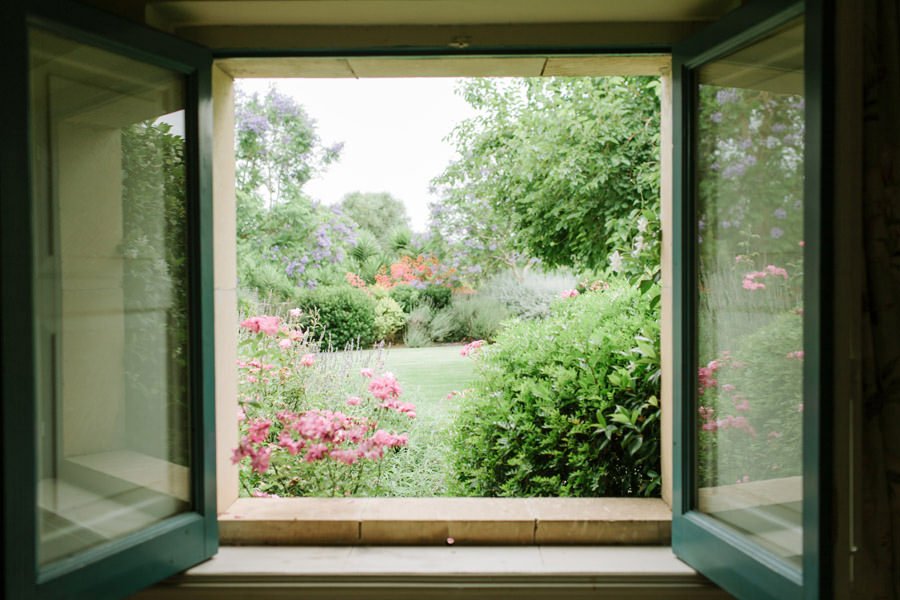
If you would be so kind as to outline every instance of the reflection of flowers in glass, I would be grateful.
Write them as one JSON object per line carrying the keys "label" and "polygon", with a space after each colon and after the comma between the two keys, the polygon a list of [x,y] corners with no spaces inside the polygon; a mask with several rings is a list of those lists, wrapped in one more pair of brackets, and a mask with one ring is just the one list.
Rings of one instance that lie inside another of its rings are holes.
{"label": "reflection of flowers in glass", "polygon": [[773,213],[776,218],[780,219],[784,219],[787,217],[787,213],[785,209],[783,208],[778,208]]}
{"label": "reflection of flowers in glass", "polygon": [[716,94],[716,100],[720,105],[738,101],[739,99],[739,95],[736,89],[732,88],[726,88],[719,90]]}
{"label": "reflection of flowers in glass", "polygon": [[773,227],[770,231],[770,236],[774,239],[779,239],[783,236],[784,232],[784,230],[778,227]]}
{"label": "reflection of flowers in glass", "polygon": [[723,119],[723,116],[721,112],[714,112],[710,117],[711,120],[715,123],[721,123]]}

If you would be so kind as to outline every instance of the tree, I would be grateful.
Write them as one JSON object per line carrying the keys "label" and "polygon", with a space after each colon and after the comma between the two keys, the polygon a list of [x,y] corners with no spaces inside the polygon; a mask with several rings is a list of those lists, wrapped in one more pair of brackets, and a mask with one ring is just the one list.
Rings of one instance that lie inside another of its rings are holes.
{"label": "tree", "polygon": [[339,157],[341,144],[328,147],[322,146],[315,130],[314,122],[294,99],[271,87],[262,97],[259,93],[247,94],[238,89],[236,93],[236,161],[238,189],[259,199],[262,204],[271,207],[300,195],[303,186],[317,171]]}
{"label": "tree", "polygon": [[390,194],[385,192],[378,193],[357,191],[345,195],[341,202],[340,207],[344,214],[354,221],[362,231],[368,231],[378,242],[383,252],[391,249],[391,242],[397,231],[409,232],[410,228],[409,218],[404,204]]}
{"label": "tree", "polygon": [[479,79],[466,81],[459,91],[480,114],[458,125],[451,136],[460,156],[433,182],[444,200],[432,207],[432,224],[438,234],[458,248],[469,245],[469,256],[490,263],[526,264],[531,256],[549,266],[604,267],[623,239],[622,230],[635,232],[634,211],[659,214],[659,114],[658,79],[642,77],[610,77],[606,78],[541,78],[510,80]]}

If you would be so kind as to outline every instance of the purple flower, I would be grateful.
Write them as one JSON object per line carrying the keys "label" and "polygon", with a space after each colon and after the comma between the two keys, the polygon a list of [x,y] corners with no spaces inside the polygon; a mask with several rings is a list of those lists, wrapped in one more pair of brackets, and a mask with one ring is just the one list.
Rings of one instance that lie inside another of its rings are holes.
{"label": "purple flower", "polygon": [[729,88],[719,90],[716,94],[716,100],[720,105],[729,103],[734,102],[739,100],[739,95],[736,89]]}
{"label": "purple flower", "polygon": [[710,117],[711,120],[715,123],[721,123],[723,119],[723,116],[721,112],[714,112]]}
{"label": "purple flower", "polygon": [[774,239],[778,239],[782,237],[784,233],[783,229],[782,229],[778,227],[773,227],[770,231],[770,236]]}
{"label": "purple flower", "polygon": [[783,208],[778,208],[773,213],[776,218],[780,219],[784,219],[787,217],[787,213],[785,209]]}

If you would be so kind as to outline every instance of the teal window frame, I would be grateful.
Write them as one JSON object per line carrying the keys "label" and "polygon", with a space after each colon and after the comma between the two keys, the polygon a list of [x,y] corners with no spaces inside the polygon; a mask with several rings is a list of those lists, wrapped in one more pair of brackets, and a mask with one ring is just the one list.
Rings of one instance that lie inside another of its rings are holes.
{"label": "teal window frame", "polygon": [[[827,119],[831,113],[832,81],[828,65],[832,64],[830,25],[831,3],[823,0],[809,1],[756,0],[739,8],[697,35],[673,48],[674,238],[674,438],[672,546],[674,553],[726,590],[740,598],[767,599],[829,597],[828,541],[823,536],[829,529],[825,520],[830,513],[830,462],[824,450],[832,430],[826,408],[831,406],[831,324],[833,284],[825,268],[832,263],[828,245],[832,199],[825,177],[830,171],[832,140]],[[803,564],[800,570],[753,543],[720,522],[697,510],[696,479],[697,387],[696,308],[697,272],[694,179],[693,169],[694,145],[695,69],[755,41],[800,15],[805,17],[804,61],[805,133],[804,228],[804,317],[803,424]]]}
{"label": "teal window frame", "polygon": [[[59,0],[39,0],[26,2],[5,2],[0,9],[0,30],[4,39],[5,91],[0,96],[0,126],[4,132],[0,146],[0,372],[0,415],[3,439],[2,510],[4,528],[2,552],[3,572],[2,595],[9,598],[122,597],[211,557],[218,549],[215,495],[214,350],[213,332],[211,52],[203,48],[84,6]],[[139,531],[39,568],[37,554],[36,386],[32,241],[32,205],[30,177],[28,29],[36,27],[115,53],[171,70],[185,76],[188,190],[189,322],[192,509]]]}

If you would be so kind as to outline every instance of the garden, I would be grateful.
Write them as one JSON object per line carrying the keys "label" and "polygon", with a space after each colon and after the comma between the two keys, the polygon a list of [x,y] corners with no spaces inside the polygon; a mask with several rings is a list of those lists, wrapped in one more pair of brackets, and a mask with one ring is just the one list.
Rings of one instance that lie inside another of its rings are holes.
{"label": "garden", "polygon": [[240,323],[238,444],[231,459],[240,466],[241,495],[262,497],[327,496],[655,496],[660,494],[659,80],[647,77],[464,79],[456,90],[478,115],[458,123],[448,135],[458,154],[431,182],[440,200],[431,203],[427,231],[413,231],[403,202],[381,190],[349,193],[337,204],[325,204],[308,195],[303,186],[341,158],[341,145],[322,142],[313,119],[296,100],[271,86],[265,93],[238,92],[236,100],[237,230]]}

